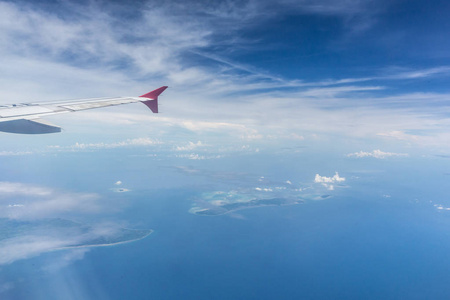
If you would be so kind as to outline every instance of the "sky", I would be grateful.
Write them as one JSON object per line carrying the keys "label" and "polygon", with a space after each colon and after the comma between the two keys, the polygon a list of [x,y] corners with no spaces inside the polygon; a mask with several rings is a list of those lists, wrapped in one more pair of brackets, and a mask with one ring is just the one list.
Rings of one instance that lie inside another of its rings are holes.
{"label": "sky", "polygon": [[[87,112],[76,118],[52,117],[52,122],[75,131],[75,123],[88,128],[94,143],[107,142],[92,136],[106,128],[125,133],[114,140],[126,139],[130,124],[153,128],[150,134],[153,138],[167,139],[167,133],[183,130],[196,136],[223,135],[222,143],[228,142],[238,135],[242,142],[271,144],[282,142],[326,143],[344,140],[355,147],[348,152],[381,150],[389,152],[404,151],[448,153],[448,76],[450,72],[447,35],[449,28],[449,4],[443,1],[292,1],[82,1],[2,1],[0,12],[0,72],[1,103],[33,102],[107,96],[130,96],[139,95],[163,85],[171,87],[163,95],[161,115],[150,117],[135,105],[121,109]],[[130,138],[142,138],[148,131],[143,130]],[[86,142],[80,133],[78,142]],[[11,148],[4,151],[19,151]]]}

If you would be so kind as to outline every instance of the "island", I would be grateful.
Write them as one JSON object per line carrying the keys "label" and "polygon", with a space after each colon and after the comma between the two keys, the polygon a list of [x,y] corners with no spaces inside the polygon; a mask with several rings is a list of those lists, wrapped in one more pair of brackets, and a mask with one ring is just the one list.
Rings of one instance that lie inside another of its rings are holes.
{"label": "island", "polygon": [[153,232],[152,230],[141,230],[121,228],[112,225],[100,224],[91,225],[80,223],[65,219],[55,218],[42,219],[29,221],[0,218],[0,244],[18,239],[25,240],[40,240],[51,241],[55,244],[49,251],[54,250],[72,248],[87,247],[110,246],[139,240],[145,238]]}
{"label": "island", "polygon": [[220,201],[216,201],[212,202],[206,207],[192,207],[189,212],[197,215],[208,216],[212,216],[226,214],[234,211],[243,209],[259,207],[268,206],[275,206],[290,205],[299,204],[304,202],[304,200],[296,198],[265,198],[261,199],[253,199],[249,200],[232,202]]}

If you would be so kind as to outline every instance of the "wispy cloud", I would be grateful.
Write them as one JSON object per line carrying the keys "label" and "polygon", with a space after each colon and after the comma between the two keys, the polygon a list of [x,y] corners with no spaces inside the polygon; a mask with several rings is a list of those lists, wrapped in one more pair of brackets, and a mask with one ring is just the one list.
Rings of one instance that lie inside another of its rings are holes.
{"label": "wispy cloud", "polygon": [[159,145],[164,144],[160,141],[147,138],[136,138],[134,139],[128,139],[124,141],[119,142],[107,143],[102,142],[98,143],[78,143],[78,142],[73,145],[69,146],[58,146],[60,145],[52,146],[47,147],[52,150],[65,151],[76,151],[89,150],[112,149],[124,147],[143,146],[148,146]]}
{"label": "wispy cloud", "polygon": [[196,142],[198,143],[189,142],[187,145],[183,146],[177,146],[176,149],[178,151],[191,151],[199,147],[203,147],[205,145],[200,141]]}
{"label": "wispy cloud", "polygon": [[450,74],[450,66],[442,66],[438,67],[435,67],[423,69],[411,70],[394,70],[392,74],[391,75],[387,75],[383,77],[377,77],[380,79],[410,79],[425,78],[434,76],[439,75],[449,76]]}
{"label": "wispy cloud", "polygon": [[0,198],[6,198],[14,196],[29,196],[44,197],[52,195],[54,191],[52,189],[45,187],[30,185],[14,182],[0,182]]}
{"label": "wispy cloud", "polygon": [[445,130],[443,125],[438,126],[434,129],[430,128],[424,132],[426,134],[418,134],[408,133],[400,130],[396,130],[387,132],[383,132],[377,133],[377,136],[394,141],[398,141],[412,145],[416,147],[425,146],[432,146],[440,148],[444,148],[443,145],[450,143],[450,133]]}
{"label": "wispy cloud", "polygon": [[[5,238],[0,239],[0,265],[4,264],[8,264],[18,260],[25,259],[47,252],[69,248],[78,248],[94,246],[102,246],[129,241],[149,234],[152,231],[145,231],[141,232],[135,236],[126,234],[132,230],[123,229],[112,223],[100,223],[93,225],[88,225],[61,219],[46,219],[35,222],[7,223],[6,225],[10,227],[14,225],[20,226],[20,231]],[[74,251],[67,253],[62,258],[62,260],[56,261],[46,267],[52,268],[62,267],[74,260],[82,258],[87,249],[79,251]]]}
{"label": "wispy cloud", "polygon": [[0,208],[0,217],[4,218],[21,219],[33,219],[47,217],[61,216],[65,214],[88,213],[97,213],[103,210],[99,195],[90,193],[72,193],[62,192],[46,187],[15,182],[0,182]]}
{"label": "wispy cloud", "polygon": [[76,261],[83,259],[85,255],[89,250],[90,249],[84,248],[79,248],[75,249],[71,249],[63,253],[59,259],[54,259],[42,268],[46,271],[54,272],[68,266]]}
{"label": "wispy cloud", "polygon": [[370,152],[367,152],[363,151],[347,154],[348,157],[356,157],[358,158],[371,157],[379,159],[383,159],[389,157],[404,157],[409,155],[406,153],[398,153],[388,152],[384,152],[378,149]]}
{"label": "wispy cloud", "polygon": [[316,14],[335,15],[342,15],[349,16],[347,15],[365,14],[369,13],[369,9],[372,8],[373,3],[370,1],[353,0],[345,1],[319,0],[303,0],[299,1],[287,0],[282,0],[281,3],[286,5],[291,8],[294,8]]}
{"label": "wispy cloud", "polygon": [[181,158],[186,158],[192,160],[205,160],[214,159],[218,159],[223,157],[223,155],[202,155],[194,153],[189,153],[191,154],[179,154],[175,155],[176,157]]}
{"label": "wispy cloud", "polygon": [[0,151],[0,156],[16,156],[29,155],[33,154],[33,152],[29,151]]}
{"label": "wispy cloud", "polygon": [[11,263],[17,260],[24,259],[39,255],[39,254],[67,246],[77,241],[77,237],[61,238],[55,238],[47,236],[24,235],[17,237],[0,241],[0,264],[6,264]]}

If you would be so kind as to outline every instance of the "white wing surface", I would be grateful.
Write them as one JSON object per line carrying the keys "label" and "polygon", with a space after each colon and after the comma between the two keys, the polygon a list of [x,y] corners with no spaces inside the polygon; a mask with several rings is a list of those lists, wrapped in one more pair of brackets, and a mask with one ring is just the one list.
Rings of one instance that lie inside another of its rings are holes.
{"label": "white wing surface", "polygon": [[0,131],[12,133],[31,134],[39,134],[60,132],[61,128],[46,121],[39,117],[50,115],[104,107],[133,103],[138,102],[142,102],[151,109],[153,113],[158,113],[158,97],[168,86],[164,86],[138,97],[119,97],[103,98],[85,99],[66,101],[62,101],[39,103],[27,103],[7,105],[0,105]]}

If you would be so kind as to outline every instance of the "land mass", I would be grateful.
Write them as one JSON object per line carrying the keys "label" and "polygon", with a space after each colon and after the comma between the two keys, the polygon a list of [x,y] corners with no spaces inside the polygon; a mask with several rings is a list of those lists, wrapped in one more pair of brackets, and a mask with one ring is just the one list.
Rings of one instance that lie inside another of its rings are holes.
{"label": "land mass", "polygon": [[292,205],[301,203],[305,202],[301,199],[279,198],[270,198],[268,199],[254,199],[247,201],[243,201],[228,203],[222,203],[216,204],[206,208],[196,207],[191,208],[190,212],[197,215],[209,216],[220,215],[243,209],[259,207],[266,206],[273,206]]}
{"label": "land mass", "polygon": [[40,237],[38,238],[42,239],[56,241],[54,250],[58,249],[86,247],[109,246],[135,241],[145,238],[153,232],[152,230],[140,230],[121,228],[103,225],[92,225],[84,224],[64,219],[57,218],[28,221],[15,220],[0,218],[0,244],[12,240]]}

